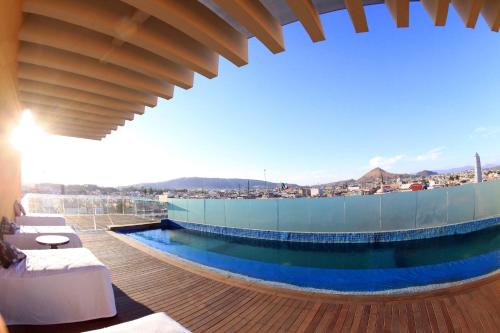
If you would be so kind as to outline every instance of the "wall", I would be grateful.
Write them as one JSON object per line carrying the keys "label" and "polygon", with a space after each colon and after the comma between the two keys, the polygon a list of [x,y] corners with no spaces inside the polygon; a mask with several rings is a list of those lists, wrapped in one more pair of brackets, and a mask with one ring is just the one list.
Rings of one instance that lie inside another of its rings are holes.
{"label": "wall", "polygon": [[17,121],[20,109],[17,96],[17,63],[18,33],[22,18],[22,14],[21,10],[22,2],[18,0],[2,0],[0,3],[0,22],[1,26],[0,31],[0,217],[5,216],[12,218],[14,214],[13,208],[13,204],[16,199],[20,199],[21,193],[21,162],[19,152],[15,150],[9,142],[9,138],[13,127]]}
{"label": "wall", "polygon": [[413,192],[403,192],[380,195],[319,198],[248,200],[214,199],[168,199],[168,211],[169,219],[178,221],[234,228],[297,232],[362,232],[404,230],[442,226],[500,215],[500,181],[477,184],[468,184],[456,187]]}

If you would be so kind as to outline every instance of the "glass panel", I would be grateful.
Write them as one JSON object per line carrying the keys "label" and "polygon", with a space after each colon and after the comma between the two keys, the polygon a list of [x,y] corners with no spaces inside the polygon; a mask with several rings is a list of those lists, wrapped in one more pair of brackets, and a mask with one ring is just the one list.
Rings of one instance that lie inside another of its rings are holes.
{"label": "glass panel", "polygon": [[74,197],[68,197],[70,198],[65,198],[63,199],[64,209],[65,214],[70,215],[77,215],[78,213],[78,202],[76,198]]}
{"label": "glass panel", "polygon": [[217,199],[205,199],[205,220],[206,224],[217,226],[226,226],[225,219],[225,200]]}
{"label": "glass panel", "polygon": [[442,188],[440,189],[426,190],[417,192],[417,228],[422,227],[437,226],[446,224],[447,216],[447,188]]}
{"label": "glass panel", "polygon": [[245,228],[263,230],[277,230],[277,200],[262,200],[258,199],[252,200],[226,200],[226,222],[228,227]]}
{"label": "glass panel", "polygon": [[333,232],[342,230],[345,226],[344,215],[344,198],[338,197],[334,198],[328,198],[308,199],[308,208],[310,224],[310,232]]}
{"label": "glass panel", "polygon": [[87,198],[83,196],[79,196],[78,199],[79,210],[79,214],[93,214],[93,203],[91,198]]}
{"label": "glass panel", "polygon": [[181,221],[186,222],[187,220],[187,200],[181,199],[169,199],[169,207],[168,205],[169,213],[169,218],[173,220]]}
{"label": "glass panel", "polygon": [[192,223],[204,224],[205,222],[205,208],[204,199],[189,199],[188,202],[188,221]]}
{"label": "glass panel", "polygon": [[310,226],[309,211],[307,207],[308,201],[312,199],[300,198],[295,199],[284,199],[278,200],[278,213],[279,217],[278,224],[278,229],[281,231],[309,231]]}
{"label": "glass panel", "polygon": [[395,193],[390,193],[381,195],[382,203],[382,230],[403,230],[415,228],[416,218],[416,206],[417,192],[397,192]]}
{"label": "glass panel", "polygon": [[475,198],[475,190],[473,184],[466,184],[461,186],[449,187],[447,188],[448,192],[448,224],[458,223],[468,221],[474,220]]}
{"label": "glass panel", "polygon": [[108,213],[111,214],[123,214],[123,200],[120,198],[116,198],[110,197],[108,200]]}
{"label": "glass panel", "polygon": [[99,198],[94,198],[93,200],[94,210],[94,214],[97,215],[101,215],[105,213],[105,203],[103,199]]}
{"label": "glass panel", "polygon": [[381,200],[378,195],[368,195],[364,196],[345,196],[346,218],[345,231],[375,231],[380,229],[380,210]]}
{"label": "glass panel", "polygon": [[476,190],[476,202],[475,219],[480,219],[489,217],[494,216],[500,214],[500,182],[496,181],[497,182],[486,182],[478,184],[475,184]]}

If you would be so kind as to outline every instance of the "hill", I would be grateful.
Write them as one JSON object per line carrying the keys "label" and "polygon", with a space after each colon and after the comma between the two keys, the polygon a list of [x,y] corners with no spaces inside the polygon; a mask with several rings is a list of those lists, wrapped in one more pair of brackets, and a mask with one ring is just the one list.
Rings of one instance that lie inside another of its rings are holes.
{"label": "hill", "polygon": [[411,176],[407,174],[397,174],[388,172],[378,167],[371,170],[364,175],[360,178],[358,180],[359,183],[365,183],[376,182],[383,178],[385,182],[385,180],[390,180],[399,178],[405,178]]}
{"label": "hill", "polygon": [[422,171],[421,171],[415,174],[416,176],[421,177],[427,177],[431,176],[436,175],[439,173],[437,172],[428,170],[424,170]]}
{"label": "hill", "polygon": [[354,179],[347,179],[349,180],[344,180],[327,183],[319,185],[321,187],[338,186],[342,186],[352,184],[356,182],[356,180]]}
{"label": "hill", "polygon": [[[246,189],[249,181],[250,188],[266,188],[266,182],[261,180],[232,178],[214,178],[192,177],[185,177],[161,182],[137,184],[133,187],[152,188],[157,190],[178,189],[186,189],[190,190],[197,189],[219,190],[226,189],[239,189],[237,188]],[[280,184],[267,181],[267,186],[269,189],[274,188]],[[294,184],[289,184],[289,186],[294,187],[299,186]]]}

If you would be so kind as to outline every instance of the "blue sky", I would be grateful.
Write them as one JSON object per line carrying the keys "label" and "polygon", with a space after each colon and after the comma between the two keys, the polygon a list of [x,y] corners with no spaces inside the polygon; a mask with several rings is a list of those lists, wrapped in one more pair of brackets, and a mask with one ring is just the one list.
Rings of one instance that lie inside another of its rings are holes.
{"label": "blue sky", "polygon": [[[116,185],[165,180],[185,176],[263,178],[263,169],[267,169],[267,180],[312,184],[359,177],[372,167],[379,166],[394,172],[415,172],[425,169],[440,169],[473,164],[473,154],[478,151],[484,162],[500,162],[497,140],[500,135],[499,88],[500,68],[497,64],[500,52],[499,35],[490,31],[481,16],[475,29],[466,29],[451,5],[446,27],[435,27],[419,2],[411,5],[410,29],[397,29],[384,5],[366,7],[370,33],[355,34],[346,10],[321,16],[327,40],[313,44],[299,23],[287,25],[284,29],[286,51],[273,56],[256,38],[249,40],[249,65],[238,68],[221,57],[218,78],[209,80],[199,75],[195,76],[195,86],[189,90],[176,89],[174,98],[169,101],[161,100],[157,107],[149,110],[101,142],[63,138],[53,139],[52,151],[37,149],[57,160],[62,148],[66,151],[64,159],[59,159],[57,164],[40,164],[36,171],[26,168],[24,181],[43,181]],[[36,157],[25,156],[25,165]]]}

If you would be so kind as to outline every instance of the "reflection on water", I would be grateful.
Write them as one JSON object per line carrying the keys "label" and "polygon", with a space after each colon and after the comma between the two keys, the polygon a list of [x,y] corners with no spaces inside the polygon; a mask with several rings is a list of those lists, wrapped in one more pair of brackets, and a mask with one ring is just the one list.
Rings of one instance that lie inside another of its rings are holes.
{"label": "reflection on water", "polygon": [[319,268],[357,269],[410,267],[436,264],[463,259],[495,251],[500,249],[500,225],[464,235],[449,236],[422,240],[372,244],[321,244],[282,242],[226,236],[181,229],[172,230],[158,229],[136,232],[134,234],[141,237],[161,243],[167,246],[186,246],[194,249],[212,252],[229,256],[284,265]]}

